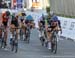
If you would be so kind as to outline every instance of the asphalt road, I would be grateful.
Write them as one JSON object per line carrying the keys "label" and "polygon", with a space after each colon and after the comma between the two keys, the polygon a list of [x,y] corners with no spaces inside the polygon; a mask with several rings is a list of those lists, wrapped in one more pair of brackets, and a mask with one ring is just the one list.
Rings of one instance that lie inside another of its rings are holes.
{"label": "asphalt road", "polygon": [[75,42],[71,41],[72,40],[67,40],[63,38],[60,38],[59,42],[58,40],[58,47],[57,54],[54,54],[49,51],[46,47],[41,46],[41,44],[38,36],[38,32],[35,28],[34,30],[32,30],[30,39],[30,43],[28,45],[27,43],[23,41],[19,41],[19,44],[18,53],[11,52],[9,43],[9,39],[8,42],[8,47],[7,45],[8,50],[0,49],[0,58],[75,58]]}

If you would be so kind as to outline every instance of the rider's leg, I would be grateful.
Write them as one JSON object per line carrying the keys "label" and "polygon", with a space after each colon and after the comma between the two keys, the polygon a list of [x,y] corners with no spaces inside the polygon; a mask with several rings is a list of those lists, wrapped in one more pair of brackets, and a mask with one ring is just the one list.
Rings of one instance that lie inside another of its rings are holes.
{"label": "rider's leg", "polygon": [[47,32],[47,39],[50,43],[51,41],[51,36],[52,36],[51,32]]}
{"label": "rider's leg", "polygon": [[18,40],[18,29],[16,29],[16,36],[17,38],[16,39]]}
{"label": "rider's leg", "polygon": [[38,33],[39,31],[39,39],[41,36],[41,31],[39,29]]}
{"label": "rider's leg", "polygon": [[48,49],[51,49],[51,36],[52,36],[51,32],[48,32]]}
{"label": "rider's leg", "polygon": [[47,33],[47,39],[50,43],[51,42],[51,38],[52,34],[51,35],[52,28],[48,28]]}
{"label": "rider's leg", "polygon": [[57,36],[56,34],[57,40],[58,42],[60,39],[60,37],[59,39],[60,35],[58,35],[59,31],[61,31],[61,29],[58,25],[57,27],[56,25],[55,30],[57,30]]}
{"label": "rider's leg", "polygon": [[25,38],[25,28],[22,28],[22,34],[23,32],[22,37],[23,41]]}
{"label": "rider's leg", "polygon": [[51,36],[52,36],[51,32],[51,28],[48,28],[47,35],[48,47],[48,49],[51,49]]}
{"label": "rider's leg", "polygon": [[5,33],[4,38],[5,48],[7,45],[7,40],[8,34],[7,27],[5,27],[5,32],[4,30]]}

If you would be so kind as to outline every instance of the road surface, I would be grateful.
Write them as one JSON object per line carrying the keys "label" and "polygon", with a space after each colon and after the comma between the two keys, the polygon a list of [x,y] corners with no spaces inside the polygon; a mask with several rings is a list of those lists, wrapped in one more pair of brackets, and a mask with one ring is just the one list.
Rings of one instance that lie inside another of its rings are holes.
{"label": "road surface", "polygon": [[32,30],[30,39],[30,43],[28,45],[27,43],[23,41],[19,41],[19,49],[18,53],[11,52],[9,42],[8,40],[8,47],[7,45],[8,50],[0,49],[0,58],[75,58],[75,42],[71,41],[72,40],[67,40],[63,38],[60,38],[59,42],[58,40],[58,49],[57,54],[53,54],[45,47],[41,46],[41,44],[38,36],[38,32],[35,28],[34,30]]}

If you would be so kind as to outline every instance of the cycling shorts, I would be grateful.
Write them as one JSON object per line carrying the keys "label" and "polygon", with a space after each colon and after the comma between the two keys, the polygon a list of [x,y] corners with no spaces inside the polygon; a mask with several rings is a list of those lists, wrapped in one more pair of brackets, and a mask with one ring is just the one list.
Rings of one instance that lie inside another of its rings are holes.
{"label": "cycling shorts", "polygon": [[5,23],[4,21],[2,22],[5,27],[7,27],[8,22],[6,21]]}

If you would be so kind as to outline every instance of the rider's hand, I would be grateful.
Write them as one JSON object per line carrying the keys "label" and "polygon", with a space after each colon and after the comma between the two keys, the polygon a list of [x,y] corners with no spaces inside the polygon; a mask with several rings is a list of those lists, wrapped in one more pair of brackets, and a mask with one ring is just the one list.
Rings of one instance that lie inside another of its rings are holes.
{"label": "rider's hand", "polygon": [[62,29],[60,29],[61,33],[62,35]]}
{"label": "rider's hand", "polygon": [[62,30],[61,33],[62,35]]}

